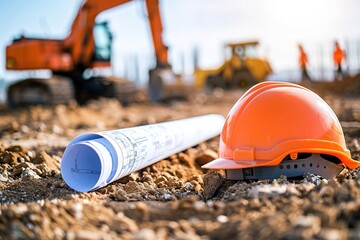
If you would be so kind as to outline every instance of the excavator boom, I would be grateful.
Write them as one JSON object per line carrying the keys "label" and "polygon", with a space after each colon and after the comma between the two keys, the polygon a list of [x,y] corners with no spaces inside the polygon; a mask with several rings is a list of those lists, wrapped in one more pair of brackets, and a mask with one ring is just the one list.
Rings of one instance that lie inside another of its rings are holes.
{"label": "excavator boom", "polygon": [[153,43],[156,56],[157,64],[158,67],[165,66],[169,65],[168,58],[168,47],[164,44],[162,36],[162,29],[163,29],[160,15],[159,4],[159,0],[147,0],[146,3],[148,11],[148,15],[150,26],[150,27],[152,34]]}

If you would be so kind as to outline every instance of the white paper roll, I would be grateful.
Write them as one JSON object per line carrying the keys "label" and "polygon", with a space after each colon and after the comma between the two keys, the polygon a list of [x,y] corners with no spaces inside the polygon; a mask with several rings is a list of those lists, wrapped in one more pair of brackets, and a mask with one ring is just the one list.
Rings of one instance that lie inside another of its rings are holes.
{"label": "white paper roll", "polygon": [[177,153],[197,144],[220,134],[225,120],[223,116],[215,114],[211,114],[203,116],[168,122],[130,128],[94,133],[84,134],[77,137],[71,141],[65,150],[61,163],[61,173],[64,180],[70,187],[79,192],[85,192],[97,189],[102,187],[131,173],[150,165],[171,155]]}

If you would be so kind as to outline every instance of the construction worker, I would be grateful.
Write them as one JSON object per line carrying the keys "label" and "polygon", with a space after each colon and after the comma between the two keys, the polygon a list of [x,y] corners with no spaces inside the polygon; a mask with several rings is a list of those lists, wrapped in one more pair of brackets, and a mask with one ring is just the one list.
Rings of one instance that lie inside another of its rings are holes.
{"label": "construction worker", "polygon": [[335,41],[334,51],[333,54],[333,58],[335,66],[335,80],[340,80],[344,78],[344,75],[342,69],[342,61],[344,60],[345,56],[345,52],[341,49],[339,44],[338,41]]}
{"label": "construction worker", "polygon": [[299,56],[299,65],[301,69],[302,73],[302,75],[301,80],[305,80],[305,79],[312,82],[312,81],[307,71],[307,68],[308,60],[306,52],[305,52],[303,47],[300,43],[298,46],[300,55]]}

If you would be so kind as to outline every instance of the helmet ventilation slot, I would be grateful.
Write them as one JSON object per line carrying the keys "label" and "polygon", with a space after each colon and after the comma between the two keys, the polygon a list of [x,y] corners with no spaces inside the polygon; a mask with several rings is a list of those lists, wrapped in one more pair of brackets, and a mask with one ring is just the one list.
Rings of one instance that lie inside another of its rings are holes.
{"label": "helmet ventilation slot", "polygon": [[320,154],[320,155],[323,159],[333,163],[335,164],[339,164],[341,163],[340,159],[332,155],[324,154]]}
{"label": "helmet ventilation slot", "polygon": [[[325,160],[326,160],[335,164],[340,164],[341,162],[341,160],[337,157],[332,155],[326,154],[320,154],[320,157]],[[297,159],[306,159],[311,157],[312,155],[312,153],[298,153],[297,155]],[[282,160],[291,160],[290,154],[289,154]],[[310,162],[310,167],[312,167],[312,165]]]}

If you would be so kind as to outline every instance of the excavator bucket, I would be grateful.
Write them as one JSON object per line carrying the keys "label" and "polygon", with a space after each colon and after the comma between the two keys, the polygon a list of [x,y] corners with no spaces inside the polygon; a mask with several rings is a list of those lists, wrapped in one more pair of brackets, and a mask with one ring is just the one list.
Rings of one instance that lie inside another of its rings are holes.
{"label": "excavator bucket", "polygon": [[171,68],[157,68],[159,69],[154,69],[150,71],[149,83],[148,88],[148,92],[149,100],[153,102],[158,102],[165,101],[173,99],[187,99],[192,91],[193,87],[185,84],[183,77],[174,73]]}

